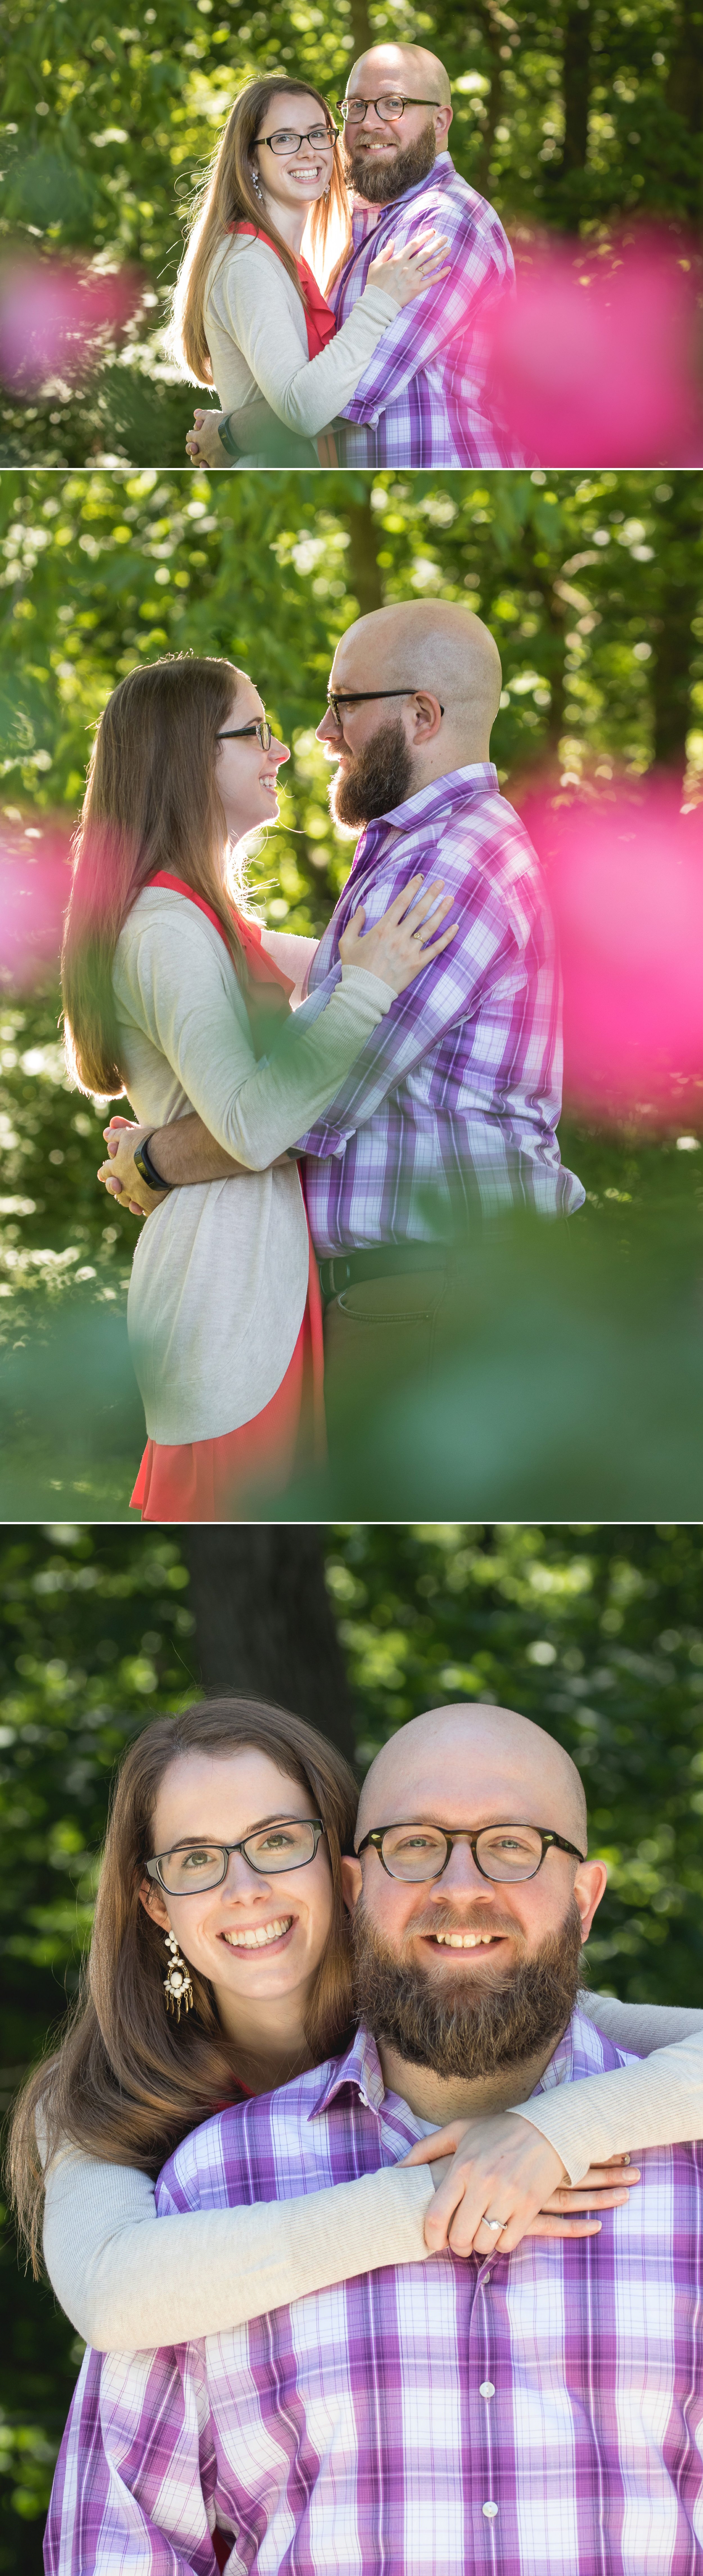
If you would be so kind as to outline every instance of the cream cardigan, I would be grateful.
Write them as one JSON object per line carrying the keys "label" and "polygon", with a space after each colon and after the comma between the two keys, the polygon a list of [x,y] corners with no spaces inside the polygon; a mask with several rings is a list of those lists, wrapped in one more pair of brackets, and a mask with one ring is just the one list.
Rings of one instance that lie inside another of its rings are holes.
{"label": "cream cardigan", "polygon": [[[349,319],[316,358],[309,360],[304,307],[278,255],[256,237],[234,236],[223,252],[220,244],[207,274],[204,309],[205,331],[221,408],[228,413],[263,395],[278,419],[298,435],[311,438],[331,423],[338,411],[350,400],[382,336],[397,316],[398,306],[388,292],[374,284],[366,286]],[[256,463],[255,456],[242,456],[241,465]]]}
{"label": "cream cardigan", "polygon": [[[306,1305],[310,1241],[296,1160],[271,1169],[332,1101],[352,1063],[395,997],[390,987],[364,968],[343,967],[340,981],[321,1011],[312,1002],[293,1016],[270,1061],[256,1062],[244,1001],[225,942],[208,918],[185,897],[163,888],[146,889],[138,898],[119,938],[113,971],[120,1053],[128,1095],[138,1119],[157,1129],[194,1108],[212,1134],[247,1170],[242,1176],[176,1189],[147,1218],[136,1247],[127,1305],[130,1343],[150,1436],[160,1443],[181,1444],[224,1434],[255,1417],[279,1388],[294,1350]],[[289,973],[288,952],[299,947],[303,975],[315,943],[282,941]]]}
{"label": "cream cardigan", "polygon": [[[147,2349],[225,2331],[297,2298],[375,2268],[428,2258],[422,2227],[434,2188],[429,2167],[392,2168],[294,2200],[185,2214],[157,2223],[153,2183],[142,2173],[64,2147],[47,2174],[44,2235],[45,2265],[60,2304],[85,2340],[100,2350]],[[578,1998],[581,2007],[619,2046],[646,2051],[644,2062],[536,2096],[521,2111],[558,2148],[572,2180],[614,2153],[691,2138],[703,2133],[703,2012],[623,2005],[611,1998],[591,1994]]]}

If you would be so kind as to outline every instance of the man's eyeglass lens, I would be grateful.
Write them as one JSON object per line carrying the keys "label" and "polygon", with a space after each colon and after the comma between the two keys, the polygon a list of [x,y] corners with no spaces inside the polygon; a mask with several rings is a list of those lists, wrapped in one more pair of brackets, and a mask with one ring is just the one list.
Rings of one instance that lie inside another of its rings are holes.
{"label": "man's eyeglass lens", "polygon": [[355,123],[362,122],[368,108],[373,107],[378,118],[382,121],[396,121],[401,118],[406,105],[416,104],[437,105],[438,101],[418,100],[389,95],[372,101],[355,97],[336,102],[337,107],[345,122]]}
{"label": "man's eyeglass lens", "polygon": [[297,134],[286,129],[257,139],[257,143],[266,143],[275,155],[283,155],[298,149],[305,143],[319,148],[324,147],[333,142],[335,138],[325,125],[319,124],[304,135]]}
{"label": "man's eyeglass lens", "polygon": [[[249,1838],[239,1847],[255,1871],[268,1876],[304,1865],[314,1857],[320,1829],[311,1823],[292,1821],[267,1828]],[[227,1847],[211,1844],[196,1844],[159,1857],[160,1882],[167,1893],[175,1895],[212,1888],[226,1877],[228,1864]]]}
{"label": "man's eyeglass lens", "polygon": [[272,729],[268,720],[263,719],[252,722],[244,727],[219,733],[216,738],[220,740],[238,739],[256,736],[262,749],[267,751],[270,746],[272,738]]}
{"label": "man's eyeglass lens", "polygon": [[[544,1855],[541,1833],[529,1828],[504,1828],[488,1828],[477,1836],[475,1847],[477,1864],[485,1875],[496,1882],[522,1881],[536,1874]],[[447,1859],[448,1847],[445,1835],[436,1828],[411,1826],[391,1828],[383,1837],[381,1852],[385,1867],[393,1877],[414,1883],[430,1880],[442,1873]]]}

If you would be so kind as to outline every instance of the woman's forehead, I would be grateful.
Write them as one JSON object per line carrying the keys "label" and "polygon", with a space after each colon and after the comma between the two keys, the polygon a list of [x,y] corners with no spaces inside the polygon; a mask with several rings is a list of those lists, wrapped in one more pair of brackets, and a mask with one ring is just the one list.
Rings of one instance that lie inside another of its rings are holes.
{"label": "woman's forehead", "polygon": [[167,1835],[176,1824],[179,1830],[209,1831],[225,1830],[225,1819],[245,1832],[249,1823],[261,1815],[305,1813],[310,1811],[310,1794],[301,1783],[280,1770],[262,1748],[241,1745],[231,1750],[196,1748],[175,1757],[161,1781],[156,1804],[156,1819],[163,1820]]}
{"label": "woman's forehead", "polygon": [[294,95],[284,92],[275,92],[270,99],[268,109],[264,111],[267,121],[272,112],[285,114],[286,121],[291,122],[292,112],[301,108],[317,110],[318,115],[322,116],[322,109],[312,93],[302,90]]}

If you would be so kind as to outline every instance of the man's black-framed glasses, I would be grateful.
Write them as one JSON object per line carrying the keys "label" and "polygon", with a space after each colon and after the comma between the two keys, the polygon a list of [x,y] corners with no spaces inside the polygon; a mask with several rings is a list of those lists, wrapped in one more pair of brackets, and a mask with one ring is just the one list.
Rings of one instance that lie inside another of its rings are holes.
{"label": "man's black-framed glasses", "polygon": [[336,128],[319,123],[305,135],[296,134],[286,129],[278,129],[272,134],[255,138],[257,145],[264,143],[277,155],[283,155],[299,148],[305,143],[318,148],[330,145],[334,148],[337,139]]}
{"label": "man's black-framed glasses", "polygon": [[380,121],[400,121],[407,105],[422,104],[440,106],[441,101],[404,97],[393,94],[374,100],[367,100],[356,97],[345,98],[335,104],[344,121],[354,124],[363,122],[367,109],[373,108]]}
{"label": "man's black-framed glasses", "polygon": [[[332,711],[337,725],[341,730],[341,721],[338,708],[365,702],[371,702],[377,699],[399,696],[410,696],[418,693],[415,689],[397,689],[379,690],[371,692],[335,692],[328,690],[327,697],[328,708]],[[444,708],[440,703],[440,714],[444,715]]]}
{"label": "man's black-framed glasses", "polygon": [[556,1847],[581,1861],[585,1858],[576,1847],[553,1831],[528,1825],[494,1824],[473,1832],[465,1828],[453,1834],[432,1824],[408,1823],[370,1830],[359,1845],[359,1854],[370,1845],[377,1851],[386,1873],[407,1883],[421,1883],[439,1878],[446,1869],[455,1841],[468,1842],[478,1871],[487,1879],[500,1883],[527,1881],[539,1872],[549,1847]]}
{"label": "man's black-framed glasses", "polygon": [[222,1882],[227,1874],[230,1853],[240,1852],[254,1872],[268,1877],[304,1866],[314,1859],[324,1827],[321,1819],[284,1818],[268,1824],[236,1843],[185,1842],[146,1861],[147,1873],[171,1896],[210,1890]]}
{"label": "man's black-framed glasses", "polygon": [[256,736],[262,749],[267,752],[271,744],[272,738],[272,729],[268,720],[263,718],[251,722],[241,728],[221,732],[215,737],[218,741],[243,738]]}

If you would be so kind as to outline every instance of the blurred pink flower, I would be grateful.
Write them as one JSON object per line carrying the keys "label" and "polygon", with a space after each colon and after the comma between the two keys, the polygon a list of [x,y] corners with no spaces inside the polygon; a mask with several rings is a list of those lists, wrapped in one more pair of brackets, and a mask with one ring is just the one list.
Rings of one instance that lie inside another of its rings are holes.
{"label": "blurred pink flower", "polygon": [[0,377],[7,388],[23,395],[38,391],[48,377],[58,374],[71,381],[84,375],[98,362],[102,334],[123,328],[138,305],[143,286],[137,272],[128,268],[106,275],[59,258],[45,259],[25,253],[4,258],[0,271]]}
{"label": "blurred pink flower", "polygon": [[518,259],[518,295],[499,320],[494,343],[495,391],[515,446],[530,463],[576,468],[693,465],[703,463],[703,393],[699,261],[694,248],[645,231],[611,242],[605,251],[571,241],[541,240],[529,261]]}
{"label": "blurred pink flower", "polygon": [[683,1111],[703,1122],[703,804],[686,810],[678,777],[656,772],[638,782],[613,780],[613,786],[568,793],[533,784],[516,801],[547,874],[556,919],[564,980],[565,1094],[571,1104],[607,1117],[634,1113],[667,1125]]}
{"label": "blurred pink flower", "polygon": [[57,978],[63,919],[71,884],[69,828],[60,820],[40,818],[36,825],[4,827],[0,843],[0,988],[16,991],[29,990],[46,975]]}

